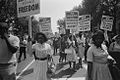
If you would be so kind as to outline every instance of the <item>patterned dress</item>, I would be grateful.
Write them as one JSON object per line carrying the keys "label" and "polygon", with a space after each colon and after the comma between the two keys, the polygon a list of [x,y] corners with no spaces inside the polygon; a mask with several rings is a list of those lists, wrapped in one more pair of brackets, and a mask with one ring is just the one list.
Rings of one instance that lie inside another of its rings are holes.
{"label": "patterned dress", "polygon": [[[106,50],[106,46],[104,45],[102,45],[103,49],[103,50],[100,48],[96,48],[96,46],[92,45],[91,46],[88,50],[87,57],[87,61],[92,62],[93,63],[92,72],[91,77],[92,75],[92,80],[112,80],[111,74],[109,70],[107,62],[108,54]],[[89,80],[88,77],[85,79]]]}
{"label": "patterned dress", "polygon": [[78,49],[78,57],[83,58],[84,54],[84,49],[85,51],[84,44],[84,43],[82,39],[78,38],[77,37]]}
{"label": "patterned dress", "polygon": [[[35,61],[35,65],[34,72],[35,76],[34,80],[48,80],[47,77],[46,73],[47,71],[47,67],[48,63],[47,65],[47,60],[37,60]],[[51,49],[50,45],[46,43],[42,44],[37,43],[32,46],[33,51],[35,51],[36,56],[39,58],[43,58],[47,57],[48,54],[52,55],[51,54]]]}
{"label": "patterned dress", "polygon": [[[71,61],[69,62],[73,61],[77,61],[77,57],[76,52],[72,45],[69,47],[70,51],[71,52],[67,52],[65,51],[67,54],[66,58],[68,62]],[[75,45],[75,41],[73,41],[73,45]],[[72,41],[68,42],[71,43],[71,42]]]}

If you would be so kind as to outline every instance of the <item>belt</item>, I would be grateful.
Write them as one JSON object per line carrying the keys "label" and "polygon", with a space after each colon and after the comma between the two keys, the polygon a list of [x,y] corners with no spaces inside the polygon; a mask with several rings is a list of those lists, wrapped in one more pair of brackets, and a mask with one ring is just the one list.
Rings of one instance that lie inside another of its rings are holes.
{"label": "belt", "polygon": [[11,66],[16,66],[16,63],[0,63],[0,67],[11,67],[9,66],[13,67]]}
{"label": "belt", "polygon": [[47,57],[43,58],[40,58],[36,57],[35,60],[42,60],[43,61],[49,59]]}

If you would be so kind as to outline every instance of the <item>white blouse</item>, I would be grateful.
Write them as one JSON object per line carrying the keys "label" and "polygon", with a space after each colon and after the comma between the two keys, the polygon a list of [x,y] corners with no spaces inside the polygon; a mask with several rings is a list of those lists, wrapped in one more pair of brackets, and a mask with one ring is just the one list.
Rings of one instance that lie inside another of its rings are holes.
{"label": "white blouse", "polygon": [[50,45],[46,43],[42,44],[38,43],[32,45],[32,50],[35,51],[35,55],[39,58],[43,58],[47,57],[48,53],[50,55],[52,55],[52,50]]}

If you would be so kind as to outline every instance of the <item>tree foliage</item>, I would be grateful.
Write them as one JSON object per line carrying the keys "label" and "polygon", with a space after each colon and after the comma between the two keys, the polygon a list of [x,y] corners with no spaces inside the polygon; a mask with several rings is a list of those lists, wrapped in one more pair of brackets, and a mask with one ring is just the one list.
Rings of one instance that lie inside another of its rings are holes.
{"label": "tree foliage", "polygon": [[[117,12],[116,6],[119,1],[120,3],[120,0],[83,0],[82,5],[80,4],[79,6],[75,6],[71,11],[78,11],[79,13],[79,15],[90,14],[92,16],[91,25],[92,31],[93,31],[99,28],[101,21],[101,19],[102,15],[106,15],[113,16],[114,18],[119,15],[116,15],[116,10]],[[115,25],[115,20],[114,23]]]}
{"label": "tree foliage", "polygon": [[[17,0],[0,0],[0,21],[5,21],[9,23],[7,24],[11,24],[12,22],[13,26],[13,29],[16,35],[17,34],[23,36],[24,33],[28,33],[28,17],[24,17],[18,18],[17,15]],[[32,17],[32,27],[33,31],[32,29],[33,33],[33,34],[37,32],[38,32],[39,28],[38,30],[38,21],[34,19],[36,18]]]}

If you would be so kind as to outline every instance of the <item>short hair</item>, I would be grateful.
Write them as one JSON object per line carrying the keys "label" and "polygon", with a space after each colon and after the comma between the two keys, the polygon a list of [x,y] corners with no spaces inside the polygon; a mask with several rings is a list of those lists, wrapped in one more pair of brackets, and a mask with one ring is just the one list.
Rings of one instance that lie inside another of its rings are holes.
{"label": "short hair", "polygon": [[37,41],[38,40],[38,36],[41,35],[44,37],[44,42],[48,41],[48,39],[44,33],[40,32],[39,32],[35,34],[35,40]]}
{"label": "short hair", "polygon": [[97,31],[97,32],[93,34],[92,38],[93,42],[94,43],[96,39],[100,36],[102,37],[100,38],[104,41],[105,40],[104,33],[101,31]]}
{"label": "short hair", "polygon": [[7,23],[5,22],[0,22],[0,33],[2,33],[7,32],[9,27]]}

